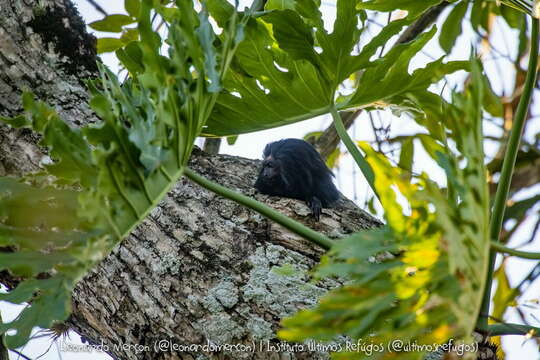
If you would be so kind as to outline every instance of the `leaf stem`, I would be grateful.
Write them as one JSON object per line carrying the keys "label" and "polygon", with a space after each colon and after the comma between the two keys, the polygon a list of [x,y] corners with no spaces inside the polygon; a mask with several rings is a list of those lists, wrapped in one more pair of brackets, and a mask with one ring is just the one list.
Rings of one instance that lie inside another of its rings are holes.
{"label": "leaf stem", "polygon": [[481,329],[479,330],[486,333],[490,336],[511,335],[526,335],[530,334],[537,337],[540,335],[540,328],[528,325],[517,324],[509,323],[501,323],[499,324],[495,324],[489,325],[485,330]]}
{"label": "leaf stem", "polygon": [[[9,356],[7,347],[5,345],[4,338],[4,334],[1,334],[0,337],[0,360],[9,360]],[[4,323],[3,322],[1,315],[0,313],[0,324]]]}
{"label": "leaf stem", "polygon": [[138,211],[133,203],[124,190],[123,186],[119,181],[115,174],[114,170],[111,166],[111,164],[107,160],[106,165],[108,170],[113,180],[113,183],[116,189],[120,195],[124,200],[132,212],[135,219],[139,219],[140,215]]}
{"label": "leaf stem", "polygon": [[[508,143],[495,198],[492,213],[490,225],[490,237],[496,243],[499,241],[511,180],[523,130],[537,77],[538,54],[539,44],[539,20],[532,17],[531,46],[528,67],[523,92],[518,105]],[[477,323],[477,327],[483,329],[487,328],[487,321],[489,313],[490,298],[496,254],[493,250],[490,253],[489,265],[484,292],[481,309]]]}
{"label": "leaf stem", "polygon": [[334,242],[326,236],[309,228],[298,222],[284,215],[264,204],[254,199],[234,191],[209,180],[196,173],[192,169],[185,167],[184,175],[197,184],[215,193],[256,211],[266,217],[272,220],[298,235],[318,245],[327,250],[333,246]]}
{"label": "leaf stem", "polygon": [[336,108],[334,104],[330,108],[330,112],[333,118],[333,122],[337,132],[339,136],[345,145],[347,149],[357,164],[367,181],[374,193],[380,201],[379,195],[375,187],[375,179],[373,171],[371,167],[348,134],[341,117]]}
{"label": "leaf stem", "polygon": [[491,249],[497,252],[511,255],[523,258],[540,260],[540,252],[532,252],[522,251],[514,249],[509,248],[497,242],[492,241],[491,244]]}
{"label": "leaf stem", "polygon": [[159,169],[163,175],[164,175],[168,182],[173,182],[173,179],[171,175],[167,172],[166,168],[162,165],[161,166],[160,164]]}

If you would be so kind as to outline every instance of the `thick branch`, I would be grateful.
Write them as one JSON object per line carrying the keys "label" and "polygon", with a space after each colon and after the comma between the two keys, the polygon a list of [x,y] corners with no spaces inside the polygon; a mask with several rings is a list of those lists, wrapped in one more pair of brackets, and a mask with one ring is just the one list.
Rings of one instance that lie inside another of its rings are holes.
{"label": "thick branch", "polygon": [[444,1],[439,4],[429,9],[425,12],[412,24],[401,34],[396,43],[397,44],[402,44],[413,40],[426,29],[437,20],[442,11],[451,3]]}
{"label": "thick branch", "polygon": [[221,144],[222,139],[220,138],[205,138],[204,143],[203,150],[208,153],[211,154],[218,154]]}
{"label": "thick branch", "polygon": [[[245,344],[276,343],[275,334],[280,320],[301,308],[310,306],[335,283],[327,281],[315,284],[309,283],[309,270],[317,261],[322,249],[246,208],[211,192],[184,178],[140,226],[76,288],[72,323],[78,332],[98,343],[102,340],[112,348],[119,344],[142,344],[151,346],[163,339],[169,339],[178,344]],[[259,200],[287,215],[332,238],[340,237],[352,232],[381,224],[344,198],[334,209],[324,209],[320,222],[313,221],[309,208],[301,201],[256,194],[252,186],[256,178],[259,161],[223,155],[211,155],[195,150],[189,166],[197,173],[227,187]],[[180,352],[169,351],[138,354],[131,352],[111,352],[120,359],[191,359],[203,353],[194,351]],[[268,352],[234,353],[220,352],[211,359],[268,359]],[[287,355],[294,359],[323,359],[317,353],[295,353]]]}
{"label": "thick branch", "polygon": [[[336,148],[340,142],[340,138],[336,131],[335,127],[332,125],[329,126],[317,140],[315,144],[323,159],[328,159],[328,158]],[[360,114],[361,110],[350,112],[340,112],[344,127],[348,130],[355,120]]]}

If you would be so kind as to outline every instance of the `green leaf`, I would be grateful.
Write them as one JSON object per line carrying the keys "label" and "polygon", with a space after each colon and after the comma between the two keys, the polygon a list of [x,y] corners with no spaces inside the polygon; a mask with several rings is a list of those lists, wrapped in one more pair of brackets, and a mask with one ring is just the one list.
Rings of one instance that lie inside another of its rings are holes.
{"label": "green leaf", "polygon": [[33,293],[39,290],[39,296],[32,299],[32,303],[26,307],[18,317],[10,323],[0,324],[0,333],[4,333],[9,330],[14,329],[18,329],[15,335],[5,335],[6,345],[10,348],[18,348],[24,345],[28,340],[34,327],[50,328],[53,323],[59,319],[65,319],[69,314],[71,307],[70,293],[73,288],[73,279],[56,276],[52,278],[41,280],[32,280],[20,283],[14,290],[7,294],[0,294],[0,300],[19,300],[30,295],[30,289],[33,289]]}
{"label": "green leaf", "polygon": [[97,53],[99,54],[116,51],[118,49],[119,49],[124,46],[124,42],[120,39],[116,38],[105,37],[101,38],[98,38],[97,43]]}
{"label": "green leaf", "polygon": [[518,48],[517,58],[521,58],[525,55],[528,50],[529,39],[528,34],[528,29],[527,22],[524,21],[521,26],[519,30],[518,44],[517,48]]}
{"label": "green leaf", "polygon": [[287,9],[294,10],[296,1],[294,0],[268,0],[265,5],[265,10],[283,10]]}
{"label": "green leaf", "polygon": [[484,76],[484,87],[483,85],[484,90],[483,105],[487,112],[496,117],[503,117],[504,113],[503,105],[501,99],[493,90],[490,83],[488,78]]}
{"label": "green leaf", "polygon": [[[309,109],[317,109],[321,113],[325,112],[329,91],[325,82],[319,81],[316,68],[308,62],[304,61],[293,63],[283,52],[271,48],[273,41],[267,27],[263,21],[252,21],[247,25],[245,33],[246,39],[239,46],[233,67],[224,80],[224,87],[228,90],[220,94],[214,111],[203,134],[225,136],[272,127],[283,124],[294,122],[288,119],[302,117],[311,117],[314,112]],[[209,6],[212,15],[222,27],[227,18],[220,18],[222,7],[216,7],[221,12],[216,12],[214,7]],[[241,130],[236,124],[244,124]],[[274,59],[274,53],[277,57],[279,52],[279,58]],[[280,64],[278,69],[275,64]]]}
{"label": "green leaf", "polygon": [[76,244],[85,238],[85,234],[81,232],[76,236],[75,231],[80,229],[80,221],[77,216],[79,192],[71,190],[62,190],[49,186],[35,187],[9,177],[0,177],[0,239],[0,246],[37,251],[47,249],[51,251],[57,248],[65,248],[69,243]]}
{"label": "green leaf", "polygon": [[273,25],[273,35],[278,41],[280,48],[288,53],[292,59],[297,60],[304,59],[309,61],[316,66],[318,65],[317,54],[314,49],[314,39],[310,28],[307,26],[296,12],[289,10],[271,13],[265,16],[265,20],[269,22]]}
{"label": "green leaf", "polygon": [[439,39],[439,43],[441,47],[446,53],[450,53],[456,41],[457,37],[461,34],[462,30],[462,22],[465,17],[468,7],[469,3],[465,1],[459,1],[454,7],[448,16],[442,27]]}
{"label": "green leaf", "polygon": [[412,173],[413,168],[414,148],[413,140],[409,138],[402,143],[399,162],[399,167],[411,173]]}
{"label": "green leaf", "polygon": [[447,153],[443,145],[432,136],[430,136],[426,134],[418,134],[417,136],[420,140],[425,151],[429,154],[431,158],[436,159],[440,159],[438,154],[443,154]]}
{"label": "green leaf", "polygon": [[0,253],[0,270],[9,269],[12,274],[17,276],[28,277],[34,276],[51,270],[59,264],[73,263],[77,260],[65,252],[57,252],[49,253],[34,251],[22,251],[15,253]]}
{"label": "green leaf", "polygon": [[200,43],[205,54],[204,59],[205,70],[210,82],[208,89],[209,92],[217,92],[221,90],[221,81],[219,72],[217,67],[218,63],[217,54],[213,44],[216,38],[211,25],[208,19],[208,14],[205,12],[201,12],[199,16],[200,24],[196,31]]}
{"label": "green leaf", "polygon": [[228,145],[232,145],[231,146],[235,144],[238,139],[238,136],[230,136],[226,138],[227,140]]}
{"label": "green leaf", "polygon": [[120,38],[120,39],[124,45],[129,43],[133,41],[137,41],[139,38],[139,34],[137,29],[124,29]]}
{"label": "green leaf", "polygon": [[482,1],[472,1],[471,18],[471,23],[474,30],[478,32],[482,28],[487,32],[489,28],[489,21],[490,13],[493,13],[496,8],[496,4],[492,2]]}
{"label": "green leaf", "polygon": [[99,31],[108,32],[113,32],[117,33],[122,31],[123,26],[135,23],[135,19],[130,16],[122,14],[112,14],[107,16],[101,20],[96,21],[87,25],[95,30]]}
{"label": "green leaf", "polygon": [[524,217],[527,212],[531,209],[533,209],[536,204],[540,201],[540,195],[536,195],[519,201],[514,202],[508,206],[505,212],[505,216],[504,221],[506,221],[510,219],[514,219],[518,221]]}
{"label": "green leaf", "polygon": [[494,277],[497,281],[497,288],[495,293],[493,297],[493,302],[494,306],[492,316],[495,318],[502,319],[505,313],[509,306],[516,306],[516,298],[522,294],[519,288],[512,288],[509,281],[507,273],[508,272],[506,264],[504,261],[494,274]]}
{"label": "green leaf", "polygon": [[524,14],[521,12],[510,7],[505,6],[501,6],[500,9],[501,14],[504,19],[509,26],[515,29],[519,29],[522,25],[526,18]]}
{"label": "green leaf", "polygon": [[32,93],[23,93],[23,105],[27,113],[25,122],[18,118],[15,122],[10,119],[0,118],[11,126],[18,127],[30,127],[44,135],[40,143],[42,146],[46,146],[50,148],[50,156],[57,162],[45,166],[49,173],[53,175],[60,180],[64,184],[90,186],[94,181],[96,170],[92,161],[90,149],[79,130],[70,128],[67,124],[60,119],[55,111],[50,107],[42,103],[34,101]]}
{"label": "green leaf", "polygon": [[[324,27],[321,14],[314,0],[297,0],[294,10],[275,10],[248,23],[245,33],[246,39],[240,44],[232,66],[223,83],[225,91],[221,92],[213,112],[203,132],[204,136],[227,136],[270,128],[292,123],[328,113],[340,84],[354,74],[361,74],[357,92],[349,96],[339,97],[335,107],[339,110],[362,107],[413,108],[418,111],[416,104],[409,98],[419,92],[424,94],[433,80],[437,81],[447,73],[459,69],[458,63],[444,64],[440,61],[428,66],[418,81],[412,81],[414,77],[406,73],[412,58],[434,34],[435,30],[410,43],[398,46],[378,60],[372,60],[378,49],[401,31],[412,20],[399,20],[391,22],[357,52],[353,52],[363,29],[358,28],[363,12],[354,7],[354,2],[342,0],[337,2],[337,17],[331,34]],[[233,8],[224,0],[212,0],[207,3],[210,13],[221,27],[225,27]]]}
{"label": "green leaf", "polygon": [[232,4],[227,1],[219,0],[207,0],[206,5],[210,14],[216,21],[220,27],[225,28],[229,21],[232,17],[235,10]]}
{"label": "green leaf", "polygon": [[416,18],[429,8],[438,4],[442,2],[442,0],[425,0],[421,1],[413,0],[366,0],[358,2],[357,6],[361,9],[373,10],[380,11],[389,12],[394,11],[398,9],[407,11],[410,18]]}
{"label": "green leaf", "polygon": [[402,107],[408,112],[411,105],[421,111],[423,109],[410,100],[418,94],[423,95],[431,84],[442,79],[445,75],[467,67],[468,63],[459,61],[443,63],[443,58],[428,64],[425,68],[416,69],[412,74],[408,74],[408,66],[414,55],[437,33],[434,26],[430,31],[423,34],[413,42],[396,46],[387,53],[383,58],[376,61],[374,66],[368,68],[362,77],[360,85],[356,91],[347,98],[347,105],[353,104],[357,107],[364,107],[383,108],[392,105],[393,110]]}
{"label": "green leaf", "polygon": [[141,1],[139,0],[124,0],[124,6],[129,15],[135,18],[138,18],[139,16],[140,9],[141,5]]}
{"label": "green leaf", "polygon": [[132,42],[126,45],[125,48],[121,48],[116,51],[116,55],[124,67],[132,74],[138,74],[144,72],[144,66],[142,60],[142,52],[137,42]]}

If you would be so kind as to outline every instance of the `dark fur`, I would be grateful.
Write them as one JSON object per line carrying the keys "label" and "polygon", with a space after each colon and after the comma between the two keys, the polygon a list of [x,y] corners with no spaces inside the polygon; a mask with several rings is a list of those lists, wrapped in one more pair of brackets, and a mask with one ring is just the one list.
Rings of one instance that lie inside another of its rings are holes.
{"label": "dark fur", "polygon": [[255,185],[256,189],[263,194],[293,198],[306,201],[314,216],[318,221],[322,208],[331,206],[340,196],[338,191],[332,181],[333,175],[312,145],[303,140],[290,138],[270,143],[265,147],[263,154],[264,158],[262,167]]}

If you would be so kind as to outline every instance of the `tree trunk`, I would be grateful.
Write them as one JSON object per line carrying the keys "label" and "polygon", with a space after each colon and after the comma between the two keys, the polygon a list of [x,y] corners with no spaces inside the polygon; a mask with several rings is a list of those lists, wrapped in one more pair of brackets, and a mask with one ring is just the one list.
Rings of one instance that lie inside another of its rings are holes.
{"label": "tree trunk", "polygon": [[219,152],[222,140],[221,138],[206,138],[204,141],[203,150],[208,153],[211,154],[218,154]]}
{"label": "tree trunk", "polygon": [[[76,288],[72,323],[79,332],[99,343],[101,338],[110,348],[117,344],[145,345],[152,349],[161,341],[182,345],[199,344],[242,344],[264,349],[254,354],[250,352],[221,351],[210,357],[218,359],[319,359],[312,353],[269,354],[263,350],[268,346],[266,340],[276,344],[275,335],[279,320],[294,313],[300,308],[310,306],[335,283],[328,281],[316,284],[310,283],[308,272],[316,263],[322,250],[255,213],[197,186],[183,178],[163,201],[137,229]],[[189,164],[194,170],[228,187],[250,195],[332,237],[337,237],[380,224],[349,201],[343,199],[336,209],[324,210],[319,223],[311,219],[309,208],[300,201],[256,195],[252,187],[256,177],[258,161],[223,155],[209,155],[196,150]],[[197,351],[173,352],[167,351],[157,354],[153,351],[139,354],[112,350],[114,356],[124,359],[197,359]]]}
{"label": "tree trunk", "polygon": [[[308,273],[322,253],[320,249],[252,211],[203,189],[183,178],[142,224],[77,286],[73,298],[73,312],[68,324],[92,343],[103,344],[116,359],[327,359],[327,354],[289,351],[280,347],[273,351],[268,346],[279,344],[275,337],[281,319],[295,313],[298,309],[314,305],[318,298],[337,283],[330,280],[312,284]],[[0,115],[12,116],[21,111],[20,98],[22,89],[30,89],[41,99],[56,107],[64,119],[73,126],[98,120],[88,107],[88,95],[81,80],[96,75],[94,41],[85,31],[82,21],[68,0],[35,0],[0,0]],[[255,193],[253,186],[259,161],[224,155],[208,155],[196,149],[189,164],[195,171],[226,186],[263,201],[286,214],[336,239],[355,231],[379,226],[380,222],[358,208],[350,200],[342,199],[334,209],[324,209],[320,222],[313,221],[308,206],[299,201],[269,197]],[[0,125],[0,175],[18,175],[38,169],[47,153],[36,145],[38,137],[27,130],[16,131]],[[242,344],[251,348],[242,350],[217,348],[234,344]],[[9,283],[9,276],[3,272],[0,282]],[[181,348],[172,350],[170,344]]]}
{"label": "tree trunk", "polygon": [[[71,2],[66,0],[0,0],[0,116],[12,116],[21,112],[21,95],[23,90],[31,90],[37,97],[55,107],[63,118],[72,125],[98,121],[88,105],[88,95],[81,80],[97,75],[95,48],[95,39],[86,33],[84,23]],[[0,123],[0,176],[8,174],[18,175],[37,169],[45,153],[35,145],[38,137],[27,130],[12,131]]]}

